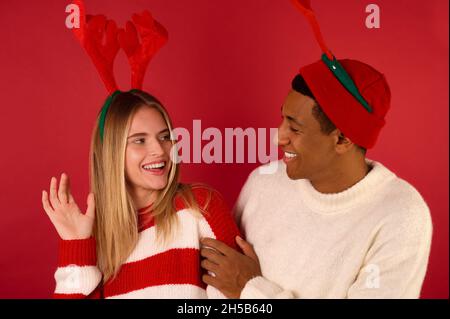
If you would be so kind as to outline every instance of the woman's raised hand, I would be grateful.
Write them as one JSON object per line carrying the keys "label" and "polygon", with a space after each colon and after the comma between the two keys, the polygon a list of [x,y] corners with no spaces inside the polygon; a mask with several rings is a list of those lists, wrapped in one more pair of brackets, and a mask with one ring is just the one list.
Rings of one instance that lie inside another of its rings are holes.
{"label": "woman's raised hand", "polygon": [[57,231],[62,240],[71,240],[86,239],[92,236],[93,227],[95,216],[95,205],[94,194],[90,193],[87,198],[87,210],[85,214],[82,213],[75,201],[70,191],[70,186],[69,177],[63,173],[60,180],[59,189],[57,187],[57,179],[52,177],[50,185],[50,197],[45,190],[42,194],[42,199],[43,207]]}

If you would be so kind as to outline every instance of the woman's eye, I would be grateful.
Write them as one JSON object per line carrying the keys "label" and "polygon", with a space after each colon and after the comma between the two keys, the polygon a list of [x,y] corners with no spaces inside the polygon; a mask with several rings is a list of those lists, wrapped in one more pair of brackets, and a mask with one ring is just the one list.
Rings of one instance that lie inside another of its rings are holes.
{"label": "woman's eye", "polygon": [[171,140],[170,137],[170,135],[165,135],[161,136],[161,138],[162,141],[167,141]]}
{"label": "woman's eye", "polygon": [[139,139],[134,140],[134,143],[139,144],[143,144],[145,141],[145,139],[141,138]]}

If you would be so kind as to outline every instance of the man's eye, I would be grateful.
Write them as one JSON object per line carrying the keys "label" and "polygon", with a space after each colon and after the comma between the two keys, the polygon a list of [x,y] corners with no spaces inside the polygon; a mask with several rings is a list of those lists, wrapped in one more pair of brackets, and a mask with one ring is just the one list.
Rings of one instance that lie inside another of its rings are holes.
{"label": "man's eye", "polygon": [[170,135],[163,135],[162,137],[161,135],[161,140],[164,141],[172,140],[170,139]]}
{"label": "man's eye", "polygon": [[290,126],[290,130],[295,133],[299,132],[299,130],[295,129],[291,127]]}

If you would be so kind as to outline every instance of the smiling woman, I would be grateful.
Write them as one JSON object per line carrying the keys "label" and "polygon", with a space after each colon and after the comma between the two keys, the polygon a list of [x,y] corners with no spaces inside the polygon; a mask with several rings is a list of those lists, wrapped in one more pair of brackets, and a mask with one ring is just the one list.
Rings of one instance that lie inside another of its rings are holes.
{"label": "smiling woman", "polygon": [[[133,16],[124,29],[119,29],[113,20],[108,20],[104,15],[90,16],[85,14],[83,0],[75,1],[80,9],[80,27],[74,30],[75,35],[95,64],[107,89],[110,93],[98,117],[91,140],[90,159],[90,174],[91,192],[88,197],[88,207],[85,215],[81,212],[71,193],[68,175],[62,174],[58,189],[56,177],[51,179],[50,196],[44,191],[42,195],[43,207],[61,238],[60,245],[59,263],[55,274],[56,286],[54,298],[191,298],[224,297],[217,289],[202,283],[200,261],[200,240],[204,237],[213,237],[236,248],[235,238],[239,233],[229,210],[219,193],[206,186],[194,185],[184,185],[179,182],[179,165],[170,157],[170,151],[176,142],[171,139],[172,124],[168,114],[163,106],[156,98],[142,90],[143,79],[148,65],[153,56],[167,41],[168,35],[164,27],[156,21],[148,11]],[[131,82],[132,91],[123,92],[118,89],[113,72],[114,61],[121,47],[129,59],[132,77]]]}
{"label": "smiling woman", "polygon": [[50,199],[45,191],[43,195],[43,206],[61,238],[59,266],[55,274],[56,283],[55,298],[191,298],[224,297],[215,287],[205,285],[201,280],[200,253],[200,240],[204,237],[216,238],[236,248],[235,238],[239,233],[230,213],[220,194],[206,186],[179,184],[179,166],[170,158],[170,150],[175,142],[169,137],[172,126],[168,113],[157,99],[139,89],[128,92],[120,92],[113,97],[106,116],[103,140],[98,125],[92,135],[90,175],[92,194],[89,195],[87,214],[82,214],[71,194],[68,177],[63,173],[58,190],[55,177],[51,179]]}
{"label": "smiling woman", "polygon": [[[167,113],[159,101],[150,95],[140,91],[133,90],[133,92],[118,93],[112,100],[105,123],[105,135],[102,143],[99,132],[95,131],[92,139],[91,154],[91,179],[96,198],[98,220],[95,234],[100,248],[99,255],[99,264],[106,279],[117,272],[119,266],[129,254],[137,239],[135,215],[136,210],[145,207],[154,202],[153,216],[161,234],[167,237],[169,229],[173,223],[174,212],[170,202],[178,189],[178,170],[176,165],[172,166],[168,154],[173,143],[164,132],[173,128]],[[155,169],[147,170],[149,163],[167,163],[156,175]],[[115,235],[121,234],[121,241],[113,245]],[[109,185],[109,191],[105,192],[104,185]]]}

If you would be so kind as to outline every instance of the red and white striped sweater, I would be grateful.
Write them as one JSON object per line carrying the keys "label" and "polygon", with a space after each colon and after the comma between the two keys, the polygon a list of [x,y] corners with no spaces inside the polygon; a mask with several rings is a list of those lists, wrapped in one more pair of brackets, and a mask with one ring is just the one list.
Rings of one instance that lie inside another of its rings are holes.
{"label": "red and white striped sweater", "polygon": [[[201,257],[199,249],[201,238],[208,237],[215,238],[236,249],[235,237],[239,235],[239,231],[227,206],[221,196],[214,190],[209,196],[210,190],[203,188],[195,188],[192,193],[202,208],[207,198],[211,196],[206,210],[208,214],[199,215],[186,208],[184,203],[179,197],[175,201],[179,226],[175,235],[171,241],[166,244],[156,244],[155,229],[153,220],[145,221],[140,218],[139,238],[136,247],[121,268],[115,279],[101,285],[102,275],[97,266],[95,239],[60,241],[60,245],[58,267],[55,274],[56,286],[53,298],[175,298],[179,299],[198,298],[225,298],[218,290],[211,286],[207,286],[202,282],[201,277],[204,271],[200,266]],[[138,211],[144,212],[145,208]]]}

